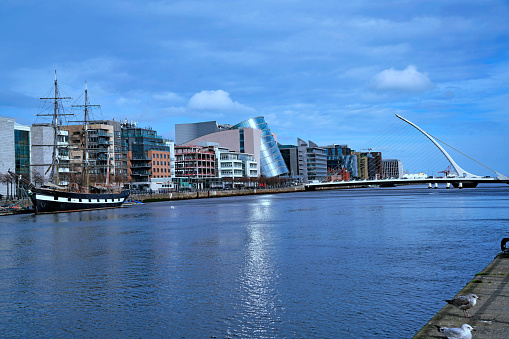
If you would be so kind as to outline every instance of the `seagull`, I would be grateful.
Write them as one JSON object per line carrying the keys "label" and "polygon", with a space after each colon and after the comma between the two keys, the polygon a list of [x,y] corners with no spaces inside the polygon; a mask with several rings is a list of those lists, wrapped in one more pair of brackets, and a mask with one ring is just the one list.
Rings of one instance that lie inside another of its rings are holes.
{"label": "seagull", "polygon": [[454,298],[450,300],[444,300],[448,303],[456,307],[464,312],[465,317],[470,317],[472,316],[468,314],[467,310],[474,306],[475,306],[477,300],[482,298],[480,298],[474,294],[469,294],[471,295],[459,296]]}
{"label": "seagull", "polygon": [[467,324],[463,324],[461,328],[453,328],[441,327],[437,325],[434,326],[436,326],[438,331],[442,333],[449,339],[471,339],[472,337],[471,331],[476,331],[471,326]]}

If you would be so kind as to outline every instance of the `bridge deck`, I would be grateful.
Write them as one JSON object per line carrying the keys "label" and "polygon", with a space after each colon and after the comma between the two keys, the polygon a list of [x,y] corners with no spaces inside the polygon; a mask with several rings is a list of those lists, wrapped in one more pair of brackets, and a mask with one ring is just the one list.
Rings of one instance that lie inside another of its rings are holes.
{"label": "bridge deck", "polygon": [[432,184],[439,183],[456,185],[460,183],[464,186],[468,184],[477,184],[482,183],[499,184],[504,183],[509,185],[509,180],[503,180],[498,178],[488,177],[462,178],[463,177],[445,178],[438,178],[433,177],[429,178],[407,179],[393,179],[371,180],[358,180],[344,181],[330,182],[310,183],[305,185],[305,190],[313,190],[319,188],[347,186],[393,185],[416,184]]}

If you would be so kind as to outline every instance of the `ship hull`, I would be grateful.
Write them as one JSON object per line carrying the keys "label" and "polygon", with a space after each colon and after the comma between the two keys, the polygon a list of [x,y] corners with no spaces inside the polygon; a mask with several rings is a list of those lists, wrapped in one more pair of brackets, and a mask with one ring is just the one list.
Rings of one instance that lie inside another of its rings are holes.
{"label": "ship hull", "polygon": [[99,209],[120,207],[128,197],[131,191],[127,190],[118,193],[100,193],[96,194],[90,193],[82,193],[66,192],[55,190],[36,188],[32,190],[31,199],[36,213],[44,213],[85,210]]}

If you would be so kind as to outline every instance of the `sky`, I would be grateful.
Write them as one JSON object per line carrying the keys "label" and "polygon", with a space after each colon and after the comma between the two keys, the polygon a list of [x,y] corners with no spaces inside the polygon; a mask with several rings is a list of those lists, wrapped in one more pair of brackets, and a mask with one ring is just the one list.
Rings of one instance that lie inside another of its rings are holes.
{"label": "sky", "polygon": [[77,1],[1,0],[0,6],[0,116],[14,118],[18,123],[32,125],[40,108],[40,97],[45,96],[51,88],[56,70],[63,95],[79,98],[87,82],[91,103],[101,105],[97,118],[135,121],[142,127],[151,127],[164,137],[174,139],[174,124],[207,121],[234,124],[256,116],[263,116],[281,144],[297,144],[297,137],[320,145],[345,144],[357,150],[373,146],[369,144],[384,129],[398,120],[394,114],[399,114],[425,130],[491,168],[509,176],[508,142],[509,138],[509,2],[493,0],[390,0],[386,1],[302,0],[200,0],[172,1],[98,0]]}

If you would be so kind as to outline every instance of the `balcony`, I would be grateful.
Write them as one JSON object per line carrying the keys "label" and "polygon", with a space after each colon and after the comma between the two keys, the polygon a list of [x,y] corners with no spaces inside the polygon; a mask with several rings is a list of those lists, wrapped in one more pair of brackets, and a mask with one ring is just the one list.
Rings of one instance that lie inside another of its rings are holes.
{"label": "balcony", "polygon": [[131,167],[131,175],[151,175],[151,172],[150,171],[142,170],[133,170]]}
{"label": "balcony", "polygon": [[152,167],[151,164],[145,163],[136,163],[131,165],[131,168],[150,168]]}
{"label": "balcony", "polygon": [[100,130],[99,131],[95,130],[90,130],[89,132],[89,136],[96,137],[96,136],[109,137],[113,137],[113,133],[108,133],[104,131]]}

